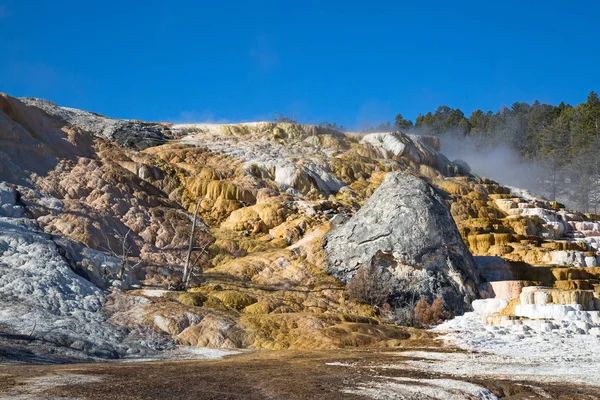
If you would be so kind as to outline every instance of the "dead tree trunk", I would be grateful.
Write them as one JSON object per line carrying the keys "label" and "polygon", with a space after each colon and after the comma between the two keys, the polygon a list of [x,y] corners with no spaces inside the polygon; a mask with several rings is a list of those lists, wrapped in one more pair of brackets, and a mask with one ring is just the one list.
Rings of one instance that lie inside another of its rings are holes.
{"label": "dead tree trunk", "polygon": [[[141,260],[131,266],[129,258],[132,251],[132,246],[128,244],[128,239],[132,229],[128,229],[125,235],[121,236],[117,230],[113,230],[114,236],[119,240],[119,244],[121,247],[120,251],[115,251],[112,246],[109,236],[103,231],[102,231],[107,247],[100,247],[101,250],[107,253],[114,258],[118,258],[120,262],[119,266],[119,270],[116,274],[116,280],[125,281],[127,271],[132,270],[139,266],[142,262]],[[110,280],[115,278],[114,272],[110,272]]]}
{"label": "dead tree trunk", "polygon": [[123,281],[125,277],[125,273],[127,268],[128,262],[128,257],[131,249],[127,244],[127,239],[131,231],[131,229],[129,229],[125,235],[122,240],[122,247],[121,260],[120,269],[118,274],[117,279]]}
{"label": "dead tree trunk", "polygon": [[182,282],[185,289],[187,289],[189,282],[192,267],[191,262],[191,257],[194,250],[194,240],[195,232],[197,221],[197,215],[200,203],[201,202],[197,201],[195,206],[193,218],[192,227],[189,239],[189,244],[185,264],[182,278]]}

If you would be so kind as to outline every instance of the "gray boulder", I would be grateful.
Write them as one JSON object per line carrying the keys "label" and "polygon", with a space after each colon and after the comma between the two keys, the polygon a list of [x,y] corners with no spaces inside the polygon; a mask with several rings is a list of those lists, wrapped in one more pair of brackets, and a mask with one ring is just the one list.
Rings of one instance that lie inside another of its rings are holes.
{"label": "gray boulder", "polygon": [[336,227],[326,235],[324,247],[328,261],[328,273],[346,283],[352,280],[359,268],[375,266],[381,271],[381,278],[391,281],[390,304],[396,308],[412,307],[417,299],[424,298],[430,302],[441,296],[446,310],[453,314],[459,314],[469,309],[471,301],[477,297],[478,280],[472,256],[463,241],[441,195],[430,184],[415,176],[400,171],[388,174],[380,186],[366,203],[349,221]]}

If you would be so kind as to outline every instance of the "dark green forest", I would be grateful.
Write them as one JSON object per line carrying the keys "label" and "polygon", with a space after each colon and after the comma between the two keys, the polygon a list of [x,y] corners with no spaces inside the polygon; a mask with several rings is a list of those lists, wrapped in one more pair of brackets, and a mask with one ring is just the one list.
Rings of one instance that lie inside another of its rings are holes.
{"label": "dark green forest", "polygon": [[600,102],[597,92],[591,91],[585,102],[573,106],[562,102],[558,105],[543,104],[537,101],[532,104],[516,102],[510,107],[503,107],[495,112],[491,111],[475,110],[468,117],[459,109],[441,106],[434,111],[419,115],[414,122],[406,119],[401,114],[397,115],[394,121],[366,128],[364,132],[383,131],[398,131],[440,136],[449,135],[473,143],[473,151],[482,152],[489,151],[499,146],[507,146],[515,151],[523,162],[538,165],[538,172],[530,186],[551,200],[562,200],[572,207],[585,212],[597,213],[600,209]]}

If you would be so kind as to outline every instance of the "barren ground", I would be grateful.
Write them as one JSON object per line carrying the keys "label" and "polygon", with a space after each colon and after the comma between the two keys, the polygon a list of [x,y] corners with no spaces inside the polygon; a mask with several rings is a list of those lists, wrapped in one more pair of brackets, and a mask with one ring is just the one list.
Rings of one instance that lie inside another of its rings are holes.
{"label": "barren ground", "polygon": [[140,362],[122,362],[47,364],[16,363],[0,365],[0,399],[240,399],[354,399],[377,398],[418,399],[446,398],[465,399],[473,398],[494,399],[489,395],[504,399],[600,399],[600,387],[564,383],[516,380],[519,371],[515,371],[515,376],[494,376],[485,371],[479,376],[461,376],[425,371],[414,367],[414,361],[427,361],[417,357],[420,353],[443,352],[448,358],[464,356],[463,352],[442,346],[432,337],[425,337],[407,341],[406,346],[392,350],[381,349],[313,351],[272,351],[250,352],[215,360]]}

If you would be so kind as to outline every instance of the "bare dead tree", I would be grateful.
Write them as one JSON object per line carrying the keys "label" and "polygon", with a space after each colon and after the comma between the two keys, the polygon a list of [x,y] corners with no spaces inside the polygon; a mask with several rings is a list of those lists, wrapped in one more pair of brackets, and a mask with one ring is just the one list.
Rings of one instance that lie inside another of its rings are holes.
{"label": "bare dead tree", "polygon": [[183,272],[182,281],[185,288],[187,289],[188,284],[190,275],[190,262],[192,255],[194,247],[194,240],[195,232],[197,221],[197,214],[199,209],[200,203],[199,201],[196,201],[193,217],[192,227],[191,232],[189,238],[189,242],[187,254]]}
{"label": "bare dead tree", "polygon": [[372,264],[367,266],[361,266],[356,272],[354,277],[347,283],[348,297],[352,300],[372,305],[376,307],[381,307],[386,303],[391,292],[391,286],[392,282],[390,278],[384,275],[382,269]]}
{"label": "bare dead tree", "polygon": [[[205,240],[199,245],[195,245],[195,237],[198,219],[197,216],[200,204],[198,199],[195,205],[192,224],[192,228],[190,233],[187,253],[186,255],[182,279],[182,284],[184,289],[188,288],[190,280],[194,273],[194,270],[203,256],[209,254],[208,247],[212,244],[212,240]],[[196,255],[193,261],[192,260],[195,251]]]}
{"label": "bare dead tree", "polygon": [[193,262],[189,266],[188,274],[187,279],[184,283],[185,285],[185,289],[187,289],[190,281],[193,276],[195,276],[196,271],[202,272],[202,270],[196,268],[200,263],[203,256],[209,254],[208,247],[212,244],[212,240],[206,240],[198,246],[195,246],[192,250],[196,252],[196,256]]}
{"label": "bare dead tree", "polygon": [[101,231],[105,239],[107,246],[105,247],[101,247],[101,251],[102,250],[111,255],[111,256],[120,260],[120,267],[116,279],[123,281],[125,278],[125,274],[127,270],[130,270],[135,268],[141,264],[141,261],[138,262],[130,266],[129,262],[129,258],[132,250],[132,246],[128,243],[128,239],[132,229],[128,229],[125,235],[120,235],[116,230],[114,231],[115,235],[119,240],[120,247],[119,251],[115,251],[112,246],[109,238],[104,231]]}

